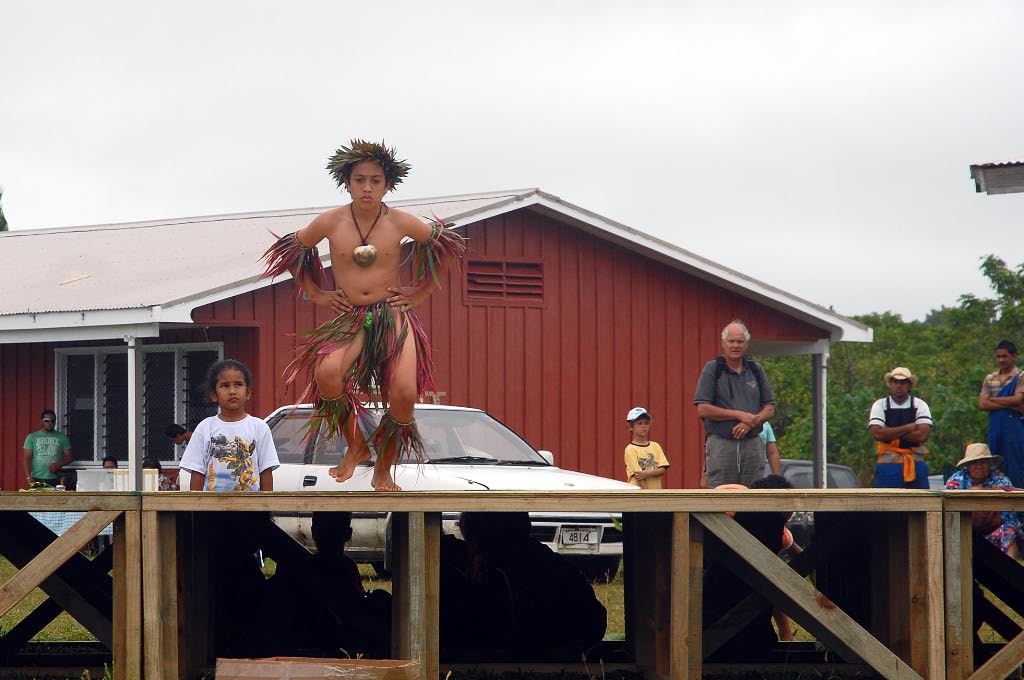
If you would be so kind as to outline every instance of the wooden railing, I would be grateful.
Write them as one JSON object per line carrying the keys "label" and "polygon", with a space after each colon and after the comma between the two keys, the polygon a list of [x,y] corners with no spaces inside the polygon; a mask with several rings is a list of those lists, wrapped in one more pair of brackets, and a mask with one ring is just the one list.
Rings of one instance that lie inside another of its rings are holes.
{"label": "wooden railing", "polygon": [[[1018,563],[971,540],[971,512],[991,509],[1024,511],[1024,493],[982,492],[883,491],[869,490],[790,491],[526,492],[325,493],[222,494],[214,493],[0,493],[0,552],[20,570],[0,588],[0,615],[39,585],[59,608],[68,610],[111,648],[116,678],[191,678],[211,669],[215,652],[208,603],[209,513],[347,511],[389,511],[394,513],[393,612],[392,657],[418,659],[424,680],[444,677],[438,650],[439,568],[441,513],[456,511],[614,512],[623,514],[626,642],[635,666],[649,674],[677,679],[701,677],[707,658],[758,612],[771,605],[782,609],[833,655],[887,678],[1003,678],[1024,661],[1024,638],[1005,610],[1024,611],[1024,584]],[[815,511],[818,534],[810,548],[787,565],[746,531],[725,512]],[[702,622],[705,556],[735,573],[737,584],[748,583],[753,593],[716,622]],[[48,544],[38,538],[26,511],[84,511],[86,515],[75,526]],[[111,575],[84,565],[77,551],[111,521],[115,532]],[[1003,645],[974,643],[975,622],[985,620],[1010,641]],[[976,580],[1003,601],[990,609],[977,597]],[[97,603],[95,592],[110,593],[107,604]],[[982,665],[974,650],[991,656]]]}

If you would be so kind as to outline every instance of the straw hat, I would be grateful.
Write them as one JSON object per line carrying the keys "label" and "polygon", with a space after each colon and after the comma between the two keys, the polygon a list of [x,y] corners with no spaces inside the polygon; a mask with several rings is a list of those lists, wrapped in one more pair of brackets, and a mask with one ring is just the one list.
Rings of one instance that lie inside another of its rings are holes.
{"label": "straw hat", "polygon": [[990,460],[994,466],[1000,465],[1003,461],[1003,456],[992,454],[988,446],[983,443],[973,443],[966,446],[965,455],[956,465],[957,468],[964,468],[968,463],[985,460]]}
{"label": "straw hat", "polygon": [[916,387],[918,382],[918,378],[912,374],[908,368],[902,367],[896,367],[884,375],[884,382],[888,385],[890,385],[893,379],[904,379],[909,380],[912,388]]}

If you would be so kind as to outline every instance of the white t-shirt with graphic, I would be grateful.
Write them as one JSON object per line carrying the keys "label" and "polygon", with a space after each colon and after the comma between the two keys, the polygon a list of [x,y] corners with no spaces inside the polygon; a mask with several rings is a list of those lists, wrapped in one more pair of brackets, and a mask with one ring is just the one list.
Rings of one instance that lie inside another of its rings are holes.
{"label": "white t-shirt with graphic", "polygon": [[204,491],[259,491],[259,476],[263,471],[275,469],[279,466],[279,459],[270,429],[263,420],[247,414],[244,419],[236,422],[226,422],[215,416],[204,419],[195,429],[180,463],[179,467],[204,475],[205,479]]}

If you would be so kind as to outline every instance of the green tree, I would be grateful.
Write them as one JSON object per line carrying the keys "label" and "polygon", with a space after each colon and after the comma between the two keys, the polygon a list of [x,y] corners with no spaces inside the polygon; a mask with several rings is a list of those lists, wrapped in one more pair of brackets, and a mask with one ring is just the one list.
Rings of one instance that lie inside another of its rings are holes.
{"label": "green tree", "polygon": [[[908,366],[920,380],[914,393],[929,403],[936,425],[929,443],[928,463],[932,472],[948,472],[970,441],[985,441],[988,417],[976,407],[981,379],[994,368],[993,347],[1002,337],[1024,342],[1024,264],[1012,269],[993,254],[982,258],[981,269],[995,294],[993,298],[981,298],[968,294],[961,296],[957,306],[933,310],[924,321],[907,321],[889,311],[855,317],[875,331],[873,343],[833,343],[828,368],[827,429],[829,461],[853,466],[867,482],[874,468],[875,444],[867,428],[868,412],[873,401],[887,394],[883,375],[896,366]],[[776,393],[776,415],[773,419],[783,457],[811,458],[813,454],[810,360],[807,356],[765,357],[763,361]]]}

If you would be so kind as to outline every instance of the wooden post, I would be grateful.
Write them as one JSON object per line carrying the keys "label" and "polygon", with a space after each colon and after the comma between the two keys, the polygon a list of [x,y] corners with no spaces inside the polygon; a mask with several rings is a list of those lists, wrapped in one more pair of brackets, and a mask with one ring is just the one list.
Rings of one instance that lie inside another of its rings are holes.
{"label": "wooden post", "polygon": [[973,612],[971,564],[972,554],[972,530],[970,513],[948,512],[943,514],[944,536],[945,632],[946,651],[945,655],[946,677],[950,680],[962,680],[971,676],[974,670],[973,655]]}
{"label": "wooden post", "polygon": [[671,592],[670,639],[673,643],[669,650],[668,674],[671,680],[682,680],[701,677],[702,670],[703,552],[703,531],[700,525],[691,521],[690,513],[674,513],[672,518],[671,565]]}
{"label": "wooden post", "polygon": [[439,673],[439,573],[441,517],[439,513],[392,513],[392,532],[394,563],[392,571],[392,651],[396,658],[417,660],[420,664],[420,680],[435,680]]}
{"label": "wooden post", "polygon": [[903,515],[906,532],[907,560],[905,564],[906,589],[903,595],[906,609],[905,623],[908,634],[906,642],[907,653],[903,658],[923,677],[936,677],[929,675],[929,650],[932,644],[932,632],[929,628],[928,604],[929,594],[928,587],[930,575],[928,571],[926,521],[923,513],[909,513]]}
{"label": "wooden post", "polygon": [[627,643],[639,668],[646,672],[657,673],[659,658],[664,659],[661,674],[667,673],[669,652],[676,640],[671,639],[671,631],[667,628],[668,619],[661,619],[669,610],[663,605],[659,612],[658,599],[669,597],[671,592],[667,587],[666,579],[660,577],[660,573],[670,562],[659,562],[658,546],[670,545],[671,537],[670,530],[665,526],[666,515],[659,513],[634,513],[626,513],[623,518],[625,561],[624,565],[625,573],[624,599]]}
{"label": "wooden post", "polygon": [[145,510],[142,514],[142,526],[143,546],[142,553],[145,672],[147,680],[162,678],[177,680],[180,675],[179,668],[177,571],[175,518],[173,514]]}
{"label": "wooden post", "polygon": [[114,642],[114,680],[137,680],[142,677],[142,639],[141,516],[139,510],[130,510],[123,513],[114,523],[113,548],[114,552]]}
{"label": "wooden post", "polygon": [[925,512],[924,519],[925,524],[926,580],[925,605],[927,609],[927,647],[926,652],[927,664],[922,673],[925,677],[942,678],[945,674],[945,624],[944,620],[945,606],[945,598],[943,578],[944,546],[942,538],[943,522],[943,512]]}

